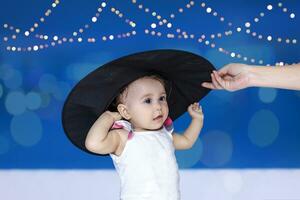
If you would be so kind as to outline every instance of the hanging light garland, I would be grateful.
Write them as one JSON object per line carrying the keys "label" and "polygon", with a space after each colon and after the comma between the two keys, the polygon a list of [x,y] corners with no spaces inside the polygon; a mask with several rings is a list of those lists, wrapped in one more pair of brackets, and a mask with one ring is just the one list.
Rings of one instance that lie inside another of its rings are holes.
{"label": "hanging light garland", "polygon": [[[165,37],[171,39],[189,39],[205,45],[233,58],[239,59],[253,63],[266,64],[262,59],[255,59],[235,51],[230,51],[219,45],[217,40],[237,34],[245,33],[259,40],[264,40],[267,42],[272,42],[283,43],[291,45],[297,44],[297,39],[288,37],[276,36],[269,34],[264,35],[251,29],[252,24],[256,24],[263,21],[264,16],[275,9],[279,9],[284,13],[288,14],[289,18],[292,20],[297,16],[280,2],[275,5],[270,4],[266,5],[265,10],[261,12],[257,16],[241,25],[236,25],[229,21],[223,16],[205,2],[197,3],[197,4],[193,1],[188,2],[185,6],[178,8],[176,12],[170,14],[169,17],[164,17],[157,12],[136,1],[138,0],[132,0],[131,3],[135,5],[140,10],[151,15],[151,17],[155,19],[144,32],[147,35],[159,37]],[[22,32],[26,38],[34,35],[34,37],[44,42],[46,42],[26,47],[7,45],[5,50],[12,51],[36,51],[62,44],[67,42],[72,43],[76,42],[79,43],[83,42],[94,43],[101,40],[102,42],[131,37],[137,34],[136,30],[129,31],[125,33],[104,35],[97,37],[85,38],[81,35],[95,23],[99,21],[99,17],[104,9],[108,9],[132,28],[136,27],[136,21],[124,17],[125,15],[121,11],[115,7],[108,8],[106,1],[101,2],[97,9],[97,11],[90,20],[90,22],[85,24],[77,30],[73,31],[71,36],[60,36],[57,34],[51,36],[46,34],[33,34],[37,31],[41,24],[45,22],[52,13],[56,7],[60,5],[60,0],[55,0],[38,21],[34,22],[32,26],[27,30],[24,31],[7,23],[3,25],[3,28],[9,30],[10,34],[9,36],[3,36],[3,43],[16,40]],[[228,29],[223,32],[214,33],[209,35],[201,33],[199,34],[189,33],[180,27],[174,27],[173,22],[177,18],[175,17],[190,11],[193,7],[195,9],[200,8],[206,14],[217,18],[219,22],[227,24]],[[163,32],[155,30],[161,26],[166,26],[168,31],[169,30],[174,32],[161,33]],[[286,63],[280,62],[276,62],[276,65],[283,65]]]}

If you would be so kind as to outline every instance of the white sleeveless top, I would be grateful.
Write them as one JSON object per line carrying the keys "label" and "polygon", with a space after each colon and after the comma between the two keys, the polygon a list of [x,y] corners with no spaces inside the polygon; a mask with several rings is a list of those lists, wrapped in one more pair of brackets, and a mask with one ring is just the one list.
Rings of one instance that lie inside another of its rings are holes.
{"label": "white sleeveless top", "polygon": [[178,200],[180,199],[178,166],[176,160],[172,136],[173,128],[172,126],[164,127],[158,131],[154,131],[132,132],[131,125],[128,121],[120,120],[115,122],[115,127],[124,129],[129,132],[129,136],[121,156],[117,156],[113,154],[110,155],[121,180],[121,189],[120,200]]}

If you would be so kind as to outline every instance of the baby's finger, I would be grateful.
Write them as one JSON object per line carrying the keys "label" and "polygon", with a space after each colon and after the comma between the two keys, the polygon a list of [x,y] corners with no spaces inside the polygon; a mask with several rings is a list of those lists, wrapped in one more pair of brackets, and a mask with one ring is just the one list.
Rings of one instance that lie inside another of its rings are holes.
{"label": "baby's finger", "polygon": [[199,107],[199,103],[198,102],[194,102],[193,104],[195,107]]}
{"label": "baby's finger", "polygon": [[191,104],[188,106],[188,110],[191,111],[195,109],[195,104],[193,104],[195,103]]}
{"label": "baby's finger", "polygon": [[195,103],[193,109],[194,107],[194,110],[198,112],[202,112],[202,108],[203,107],[199,106],[199,103]]}
{"label": "baby's finger", "polygon": [[202,112],[202,106],[200,106],[199,105],[198,110]]}

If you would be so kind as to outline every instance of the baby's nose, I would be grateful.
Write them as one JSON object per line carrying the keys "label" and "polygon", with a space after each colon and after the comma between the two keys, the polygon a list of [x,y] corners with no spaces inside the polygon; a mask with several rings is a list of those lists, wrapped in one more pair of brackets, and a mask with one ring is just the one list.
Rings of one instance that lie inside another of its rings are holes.
{"label": "baby's nose", "polygon": [[159,102],[155,104],[155,109],[157,110],[161,110],[162,108],[161,104]]}

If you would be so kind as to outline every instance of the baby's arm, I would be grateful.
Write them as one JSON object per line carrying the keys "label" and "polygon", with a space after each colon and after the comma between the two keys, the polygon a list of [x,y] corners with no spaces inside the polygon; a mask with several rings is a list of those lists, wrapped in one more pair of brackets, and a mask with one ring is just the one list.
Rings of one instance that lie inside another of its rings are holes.
{"label": "baby's arm", "polygon": [[193,103],[195,104],[191,104],[188,108],[188,111],[190,115],[192,118],[192,120],[189,126],[185,131],[183,134],[181,134],[173,133],[173,142],[176,150],[177,149],[181,150],[186,149],[190,149],[196,141],[198,137],[203,126],[203,118],[202,108],[198,106],[200,105],[197,103]]}
{"label": "baby's arm", "polygon": [[114,153],[117,149],[120,144],[120,137],[118,133],[118,129],[117,129],[110,131],[111,128],[114,122],[121,119],[121,117],[119,113],[115,112],[106,111],[98,118],[90,129],[88,133],[85,141],[85,145],[88,150],[95,153],[101,154],[105,154]]}

